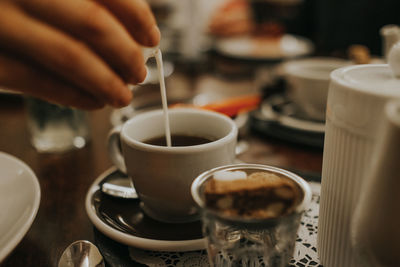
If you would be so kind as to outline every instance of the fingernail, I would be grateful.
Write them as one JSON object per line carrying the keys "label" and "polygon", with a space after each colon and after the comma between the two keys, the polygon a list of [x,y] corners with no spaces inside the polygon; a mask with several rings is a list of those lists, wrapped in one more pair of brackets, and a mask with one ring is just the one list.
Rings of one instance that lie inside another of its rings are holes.
{"label": "fingernail", "polygon": [[138,74],[139,80],[138,78],[138,83],[141,83],[146,79],[148,71],[146,65],[145,67],[140,70],[142,71]]}
{"label": "fingernail", "polygon": [[124,87],[121,94],[118,98],[113,101],[112,105],[115,107],[123,107],[129,105],[132,99],[132,93],[130,89],[126,86],[124,86]]}
{"label": "fingernail", "polygon": [[127,80],[129,83],[136,84],[142,83],[146,78],[147,76],[147,68],[144,64],[144,66],[139,68],[140,69],[135,69],[131,75],[131,77]]}
{"label": "fingernail", "polygon": [[155,46],[159,43],[161,38],[161,34],[159,28],[155,25],[149,32],[148,38],[147,40],[148,44],[147,45],[151,46]]}

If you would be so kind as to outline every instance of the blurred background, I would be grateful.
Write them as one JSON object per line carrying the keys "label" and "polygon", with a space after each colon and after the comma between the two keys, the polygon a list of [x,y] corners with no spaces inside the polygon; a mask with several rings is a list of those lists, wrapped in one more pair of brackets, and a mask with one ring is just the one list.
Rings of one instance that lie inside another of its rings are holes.
{"label": "blurred background", "polygon": [[156,16],[162,31],[162,50],[188,57],[196,57],[197,53],[213,49],[215,38],[219,38],[250,34],[268,34],[291,33],[309,38],[315,45],[315,53],[326,55],[344,55],[350,45],[359,44],[367,46],[374,55],[381,55],[381,40],[378,32],[382,26],[389,24],[400,24],[400,18],[397,11],[400,7],[400,3],[395,0],[355,0],[351,1],[341,0],[217,0],[213,1],[191,0],[178,1],[170,0],[148,0]]}
{"label": "blurred background", "polygon": [[[397,28],[400,23],[400,16],[396,13],[400,8],[400,1],[392,0],[219,0],[212,1],[196,0],[148,0],[155,15],[162,34],[161,49],[163,55],[168,99],[169,105],[186,104],[210,107],[221,110],[228,110],[233,118],[243,111],[258,109],[259,113],[251,113],[243,123],[250,123],[250,128],[270,137],[275,137],[293,142],[322,148],[324,133],[324,112],[319,116],[309,116],[300,100],[292,95],[293,88],[287,84],[289,74],[285,72],[285,64],[300,59],[323,58],[318,70],[328,84],[331,59],[347,60],[343,64],[385,63],[383,55],[384,41],[381,32],[382,26],[389,25]],[[144,84],[135,87],[135,97],[131,106],[114,112],[111,117],[111,122],[115,125],[134,115],[138,111],[160,105],[160,98],[155,59],[150,59],[148,63],[150,72]],[[327,88],[323,88],[320,98],[326,98]],[[250,97],[259,97],[257,101]],[[398,33],[394,39],[400,38]]]}

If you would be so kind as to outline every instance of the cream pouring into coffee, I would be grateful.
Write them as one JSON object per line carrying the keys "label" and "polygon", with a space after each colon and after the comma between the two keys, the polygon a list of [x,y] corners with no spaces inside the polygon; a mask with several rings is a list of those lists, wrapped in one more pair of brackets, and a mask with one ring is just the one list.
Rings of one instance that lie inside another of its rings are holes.
{"label": "cream pouring into coffee", "polygon": [[169,148],[172,145],[171,142],[171,137],[169,120],[167,100],[165,82],[164,77],[164,73],[162,57],[161,50],[157,49],[154,55],[156,60],[160,87],[161,98],[162,102],[162,106],[164,114],[165,135],[166,139],[166,143]]}

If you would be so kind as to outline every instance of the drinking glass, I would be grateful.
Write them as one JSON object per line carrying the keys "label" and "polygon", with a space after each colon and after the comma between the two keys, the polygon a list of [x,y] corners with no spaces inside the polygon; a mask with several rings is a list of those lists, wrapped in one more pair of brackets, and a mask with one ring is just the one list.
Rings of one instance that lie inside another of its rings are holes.
{"label": "drinking glass", "polygon": [[49,103],[45,101],[33,98],[27,98],[26,102],[27,106],[27,119],[28,127],[31,137],[31,142],[34,148],[39,152],[60,153],[75,149],[81,148],[85,146],[89,139],[89,129],[86,115],[83,111]]}
{"label": "drinking glass", "polygon": [[[311,190],[308,184],[302,178],[288,171],[270,166],[254,164],[234,164],[213,169],[198,176],[192,184],[192,195],[195,201],[199,206],[202,212],[203,233],[207,241],[207,250],[211,266],[250,266],[285,267],[289,262],[293,254],[297,232],[299,226],[302,213],[309,203],[311,199]],[[302,192],[302,199],[296,208],[292,213],[275,218],[262,219],[256,218],[228,217],[216,211],[206,207],[203,194],[205,182],[214,176],[212,175],[218,171],[235,171],[237,170],[254,172],[255,171],[271,172],[291,179],[298,185]]]}

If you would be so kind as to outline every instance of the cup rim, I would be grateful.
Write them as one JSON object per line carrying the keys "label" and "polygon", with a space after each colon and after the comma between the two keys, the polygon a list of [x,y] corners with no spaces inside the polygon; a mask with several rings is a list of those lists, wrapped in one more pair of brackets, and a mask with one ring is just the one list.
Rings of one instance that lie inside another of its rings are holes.
{"label": "cup rim", "polygon": [[[284,63],[284,72],[286,76],[295,77],[305,79],[325,81],[330,81],[330,73],[336,69],[347,66],[351,66],[351,62],[347,60],[333,57],[311,57],[309,58],[297,59]],[[329,67],[333,67],[332,71],[325,76],[327,77],[322,77],[318,74],[317,74],[312,71],[304,68],[307,67],[324,67],[322,66]]]}
{"label": "cup rim", "polygon": [[[229,220],[242,221],[240,222],[258,223],[267,221],[271,221],[293,215],[295,213],[300,213],[304,211],[311,201],[312,195],[312,191],[310,185],[302,178],[298,175],[294,173],[281,168],[276,167],[268,165],[256,164],[239,163],[237,164],[233,164],[217,167],[202,173],[193,180],[191,187],[191,194],[193,199],[198,206],[202,209],[216,216]],[[290,213],[278,218],[259,219],[238,217],[229,217],[221,215],[211,209],[207,208],[203,200],[200,195],[200,189],[203,184],[211,175],[217,171],[226,170],[237,170],[240,169],[259,169],[268,171],[280,174],[294,181],[297,185],[301,187],[304,195],[302,201],[297,206],[294,212]]]}
{"label": "cup rim", "polygon": [[168,153],[186,153],[201,152],[207,150],[211,148],[216,148],[222,146],[231,141],[236,139],[238,133],[238,129],[234,121],[229,117],[225,115],[218,112],[193,108],[174,108],[168,110],[169,114],[177,113],[196,114],[201,114],[214,116],[220,120],[225,122],[230,125],[230,129],[228,133],[223,137],[213,141],[208,142],[204,144],[188,146],[174,146],[170,147],[153,145],[142,142],[132,138],[126,134],[125,129],[134,121],[138,118],[148,117],[152,117],[160,114],[162,115],[164,111],[160,109],[155,110],[139,114],[136,116],[128,120],[123,126],[121,132],[121,138],[130,145],[134,145],[136,149],[138,149]]}

